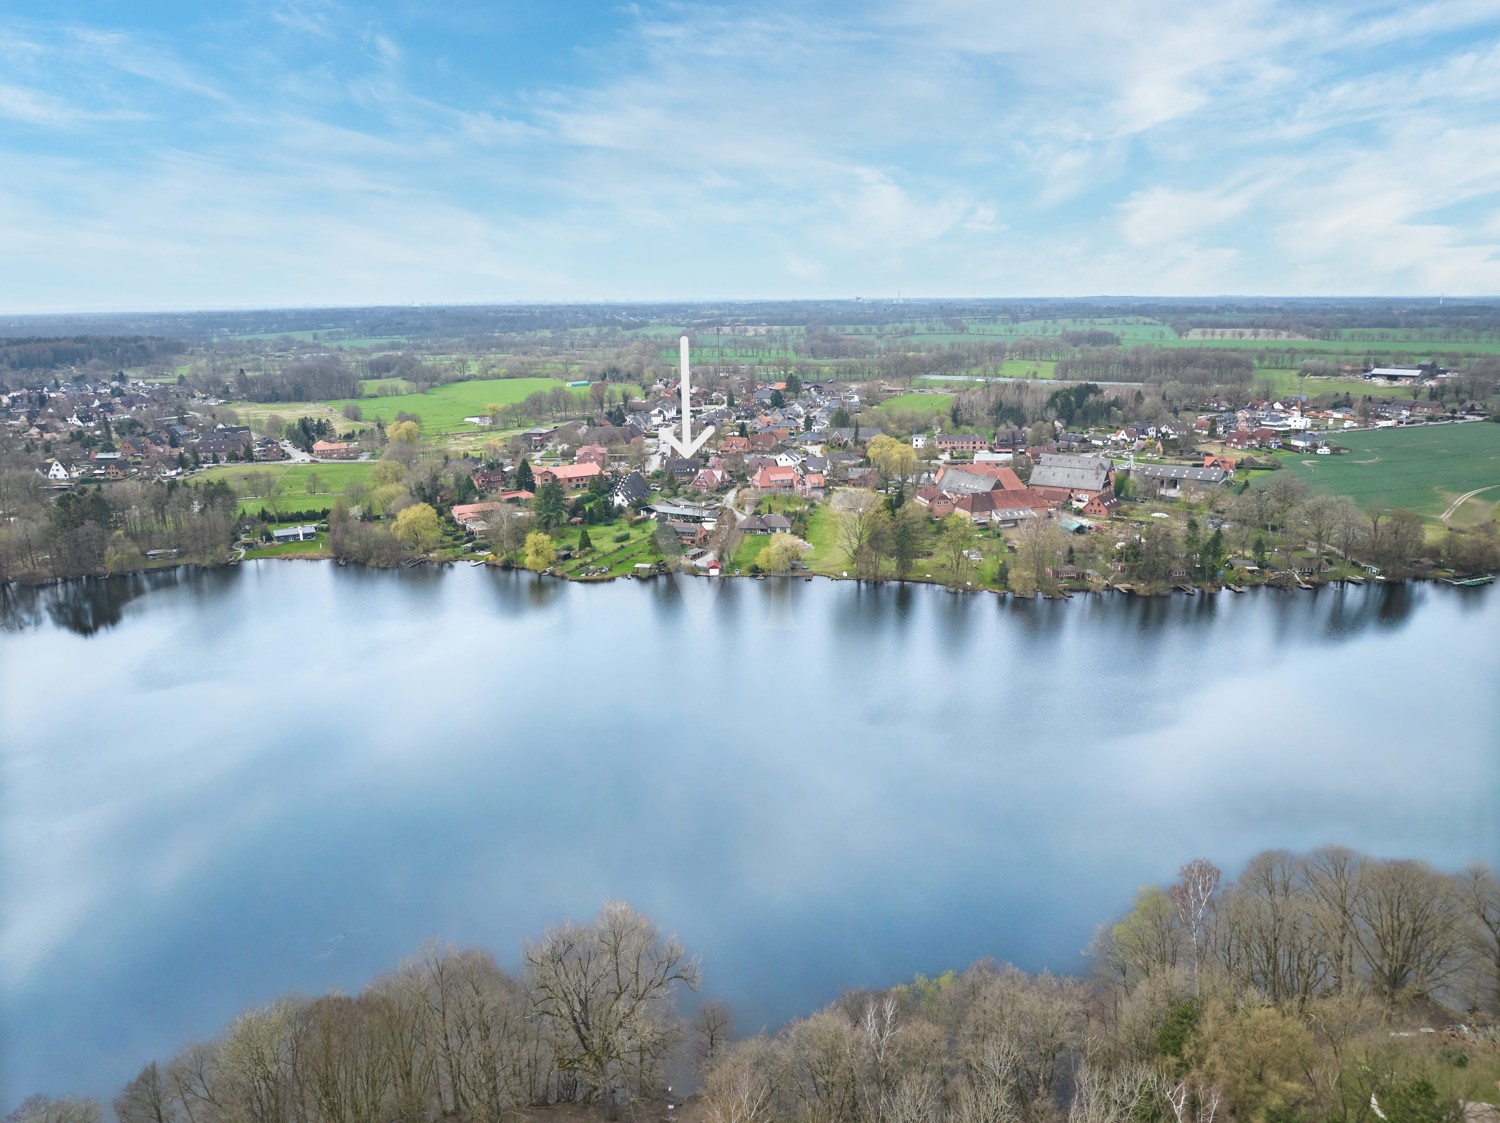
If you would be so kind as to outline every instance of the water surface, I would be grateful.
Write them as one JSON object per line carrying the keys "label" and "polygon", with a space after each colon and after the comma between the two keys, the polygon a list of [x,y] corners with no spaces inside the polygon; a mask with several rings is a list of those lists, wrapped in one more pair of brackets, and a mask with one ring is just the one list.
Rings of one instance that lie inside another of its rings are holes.
{"label": "water surface", "polygon": [[744,1032],[811,1010],[851,985],[884,985],[991,956],[1033,968],[1075,969],[1096,925],[1126,907],[1136,888],[1201,855],[1230,870],[1264,847],[1306,848],[1330,841],[1454,867],[1474,858],[1500,865],[1500,597],[1436,586],[1032,602],[855,583],[654,581],[583,587],[482,570],[376,572],[311,563],[266,563],[4,593],[0,647],[0,1112],[33,1091],[111,1094],[144,1063],[218,1031],[237,1010],[290,991],[355,990],[431,938],[487,945],[514,968],[522,940],[563,919],[588,919],[604,899],[624,897],[677,933],[704,961],[706,992],[728,999]]}

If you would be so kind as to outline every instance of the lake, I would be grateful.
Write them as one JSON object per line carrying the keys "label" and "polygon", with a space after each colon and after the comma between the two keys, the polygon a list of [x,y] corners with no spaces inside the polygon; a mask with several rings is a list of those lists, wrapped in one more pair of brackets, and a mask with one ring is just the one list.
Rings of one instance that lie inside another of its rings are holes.
{"label": "lake", "polygon": [[1142,599],[1117,595],[1045,602],[856,583],[674,579],[583,586],[482,569],[370,571],[318,563],[267,562],[0,593],[0,1114],[31,1092],[113,1095],[146,1061],[218,1032],[238,1010],[288,992],[354,991],[431,939],[489,946],[513,969],[523,940],[622,897],[679,935],[704,964],[705,994],[728,1000],[743,1033],[813,1010],[852,985],[885,985],[992,957],[1029,968],[1078,969],[1095,927],[1126,909],[1136,889],[1203,855],[1231,872],[1260,849],[1336,843],[1455,868],[1472,859],[1500,863],[1500,599],[1489,590],[1391,586]]}

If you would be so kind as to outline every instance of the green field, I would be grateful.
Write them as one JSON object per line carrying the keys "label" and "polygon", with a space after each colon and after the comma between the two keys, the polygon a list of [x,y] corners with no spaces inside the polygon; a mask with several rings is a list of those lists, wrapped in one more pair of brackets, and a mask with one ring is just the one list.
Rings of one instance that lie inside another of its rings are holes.
{"label": "green field", "polygon": [[1492,516],[1500,499],[1500,425],[1485,423],[1462,423],[1350,432],[1334,435],[1335,442],[1352,450],[1348,453],[1331,456],[1282,455],[1284,465],[1316,490],[1346,495],[1365,508],[1410,508],[1430,518],[1440,518],[1460,496],[1479,488],[1492,488],[1464,502],[1449,518],[1454,525],[1471,525]]}
{"label": "green field", "polygon": [[[483,416],[489,404],[514,404],[537,392],[547,392],[566,384],[556,379],[529,377],[458,382],[435,387],[425,393],[405,393],[391,396],[333,400],[320,402],[229,403],[241,420],[262,432],[266,417],[276,414],[289,421],[304,416],[330,420],[338,433],[359,428],[359,423],[350,422],[341,415],[345,407],[352,404],[360,407],[364,424],[392,422],[400,411],[420,416],[424,434],[468,433],[477,434],[487,432],[465,421],[467,416]],[[579,389],[572,391],[576,396],[587,392]]]}
{"label": "green field", "polygon": [[[463,419],[468,416],[482,416],[490,404],[508,405],[520,402],[531,394],[565,386],[562,381],[546,378],[518,378],[457,382],[435,387],[426,393],[332,401],[322,403],[338,412],[351,403],[359,406],[366,422],[391,422],[400,411],[421,416],[424,434],[476,432],[476,427]],[[587,393],[582,389],[574,391],[575,395]],[[284,411],[289,416],[295,415],[289,409]]]}
{"label": "green field", "polygon": [[954,395],[945,393],[907,393],[888,399],[870,411],[872,416],[878,416],[883,413],[900,412],[908,412],[938,414],[946,414],[950,409]]}
{"label": "green field", "polygon": [[[351,482],[366,482],[375,462],[292,464],[282,462],[258,463],[220,466],[206,469],[195,478],[200,481],[221,480],[228,482],[240,499],[240,511],[254,515],[264,506],[269,510],[306,510],[330,507]],[[263,475],[274,490],[268,496],[258,482]],[[316,473],[318,486],[314,492],[307,491],[308,480]]]}

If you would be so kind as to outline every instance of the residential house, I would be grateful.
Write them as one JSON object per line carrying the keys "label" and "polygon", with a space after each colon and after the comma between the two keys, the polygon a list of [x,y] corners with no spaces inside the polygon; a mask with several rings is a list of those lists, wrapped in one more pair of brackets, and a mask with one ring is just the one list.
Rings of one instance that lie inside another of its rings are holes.
{"label": "residential house", "polygon": [[605,446],[597,444],[587,444],[580,447],[575,454],[575,463],[593,463],[602,469],[607,469],[609,456],[608,450]]}
{"label": "residential house", "polygon": [[332,442],[324,440],[318,440],[312,445],[311,452],[312,456],[317,459],[348,460],[356,458],[359,451],[358,445],[344,442]]}
{"label": "residential house", "polygon": [[776,466],[768,466],[760,469],[754,477],[753,484],[756,488],[767,491],[788,492],[795,491],[799,483],[799,475],[795,468]]}
{"label": "residential house", "polygon": [[538,486],[553,481],[559,483],[566,489],[573,489],[585,487],[594,479],[605,475],[603,469],[595,463],[587,462],[581,464],[546,466],[539,466],[534,469],[534,478]]}
{"label": "residential house", "polygon": [[762,515],[749,515],[740,521],[737,528],[741,533],[750,534],[765,534],[790,533],[792,528],[791,520],[785,516],[777,513]]}
{"label": "residential house", "polygon": [[550,443],[556,436],[557,428],[533,427],[520,434],[520,438],[531,451],[538,451]]}
{"label": "residential house", "polygon": [[451,517],[458,524],[466,529],[475,530],[485,530],[487,516],[500,509],[501,503],[497,501],[455,505],[451,510]]}
{"label": "residential house", "polygon": [[934,441],[934,445],[940,453],[951,453],[955,452],[970,453],[988,450],[990,446],[989,441],[986,437],[972,434],[939,434]]}
{"label": "residential house", "polygon": [[1105,518],[1110,517],[1117,513],[1120,503],[1119,499],[1111,492],[1103,492],[1088,499],[1081,509],[1082,514],[1091,518]]}
{"label": "residential house", "polygon": [[634,504],[643,503],[650,497],[650,488],[639,471],[632,471],[617,482],[612,490],[611,501],[614,507],[621,509],[629,507]]}
{"label": "residential house", "polygon": [[509,479],[509,474],[502,468],[481,468],[474,471],[471,475],[471,480],[478,491],[489,491],[505,487]]}
{"label": "residential house", "polygon": [[720,445],[720,452],[725,455],[748,455],[751,451],[751,443],[750,438],[735,435],[724,437]]}

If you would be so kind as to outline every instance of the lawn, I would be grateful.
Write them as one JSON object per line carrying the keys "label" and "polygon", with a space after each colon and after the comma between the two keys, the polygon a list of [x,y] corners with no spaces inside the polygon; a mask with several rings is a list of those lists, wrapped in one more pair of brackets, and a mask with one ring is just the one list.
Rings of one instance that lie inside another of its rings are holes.
{"label": "lawn", "polygon": [[[219,466],[206,469],[197,478],[201,480],[226,480],[240,498],[240,511],[255,515],[263,506],[272,512],[329,508],[351,482],[366,482],[375,462],[296,464],[281,462],[256,462],[258,463]],[[314,491],[308,492],[308,483],[315,475]]]}
{"label": "lawn", "polygon": [[1349,432],[1332,435],[1335,442],[1353,451],[1333,456],[1282,455],[1283,463],[1316,490],[1346,495],[1365,508],[1410,508],[1432,519],[1441,516],[1459,496],[1478,488],[1494,488],[1466,501],[1451,519],[1458,525],[1469,525],[1493,514],[1500,496],[1500,425],[1485,423],[1461,423]]}
{"label": "lawn", "polygon": [[249,560],[261,558],[309,556],[328,557],[328,536],[326,532],[319,532],[314,540],[269,544],[265,544],[246,551],[245,558]]}
{"label": "lawn", "polygon": [[[661,560],[662,554],[655,541],[656,521],[649,519],[640,520],[632,525],[622,515],[609,523],[587,526],[593,549],[560,565],[561,571],[577,576],[590,567],[607,567],[611,575],[619,576],[632,574],[637,563],[651,564]],[[568,526],[555,529],[553,536],[559,548],[567,547],[576,549],[582,528]],[[626,541],[614,541],[618,535],[626,535]]]}

